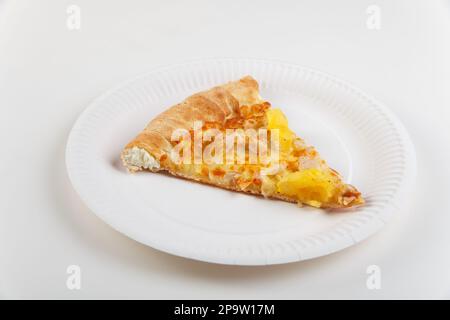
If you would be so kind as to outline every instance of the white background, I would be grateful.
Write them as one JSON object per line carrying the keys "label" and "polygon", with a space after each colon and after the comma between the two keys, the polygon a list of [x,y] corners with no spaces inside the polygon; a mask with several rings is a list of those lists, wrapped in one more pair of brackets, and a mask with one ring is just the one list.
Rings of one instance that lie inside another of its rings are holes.
{"label": "white background", "polygon": [[[343,1],[184,1],[0,0],[0,297],[7,298],[291,298],[435,298],[450,297],[450,32],[450,0],[416,1],[347,0]],[[214,265],[171,256],[141,245],[111,229],[86,208],[72,189],[65,170],[64,152],[67,136],[76,118],[91,100],[113,85],[158,66],[203,57],[227,57],[232,56],[278,59],[320,69],[351,82],[388,105],[406,126],[416,147],[418,166],[417,186],[406,205],[381,232],[364,242],[340,253],[306,262],[266,267],[238,267]],[[71,291],[66,288],[66,267],[73,263],[82,268],[82,289]],[[368,290],[366,268],[372,264],[380,266],[382,273],[382,290]],[[373,3],[381,8],[381,30],[368,30],[366,8]],[[81,8],[81,30],[68,30],[66,9],[72,3]]]}

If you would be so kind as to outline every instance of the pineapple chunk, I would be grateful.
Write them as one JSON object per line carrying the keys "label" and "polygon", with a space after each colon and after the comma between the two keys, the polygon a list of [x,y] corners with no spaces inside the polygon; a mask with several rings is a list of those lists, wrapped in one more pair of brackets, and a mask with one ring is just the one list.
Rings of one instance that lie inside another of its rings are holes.
{"label": "pineapple chunk", "polygon": [[295,135],[288,127],[288,122],[286,117],[280,109],[276,108],[277,109],[269,109],[266,114],[268,126],[267,127],[269,130],[278,129],[279,131],[280,150],[283,155],[289,154]]}
{"label": "pineapple chunk", "polygon": [[277,184],[277,191],[282,194],[292,197],[296,197],[298,201],[306,203],[315,207],[320,207],[322,203],[327,203],[333,195],[335,191],[332,182],[332,177],[329,173],[312,168],[301,171],[294,172],[286,174]]}
{"label": "pineapple chunk", "polygon": [[274,109],[269,109],[266,114],[268,123],[268,129],[277,129],[288,128],[288,121],[286,117],[281,110],[277,108],[272,108]]}
{"label": "pineapple chunk", "polygon": [[295,137],[293,133],[293,132],[286,128],[281,128],[283,129],[279,129],[279,135],[280,151],[283,156],[286,157],[289,153],[291,149],[292,145],[292,143]]}

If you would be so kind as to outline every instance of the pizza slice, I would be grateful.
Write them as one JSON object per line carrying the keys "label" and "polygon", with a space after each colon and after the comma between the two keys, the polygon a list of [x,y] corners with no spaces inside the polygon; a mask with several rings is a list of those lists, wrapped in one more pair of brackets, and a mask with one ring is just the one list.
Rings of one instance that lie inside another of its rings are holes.
{"label": "pizza slice", "polygon": [[329,167],[313,146],[308,145],[289,128],[287,119],[280,109],[271,107],[270,103],[260,98],[257,81],[249,76],[193,95],[155,117],[124,149],[121,156],[124,165],[132,172],[143,170],[154,172],[164,171],[176,176],[236,191],[250,193],[320,208],[342,208],[358,206],[364,203],[361,193],[354,187],[345,183],[337,172]]}

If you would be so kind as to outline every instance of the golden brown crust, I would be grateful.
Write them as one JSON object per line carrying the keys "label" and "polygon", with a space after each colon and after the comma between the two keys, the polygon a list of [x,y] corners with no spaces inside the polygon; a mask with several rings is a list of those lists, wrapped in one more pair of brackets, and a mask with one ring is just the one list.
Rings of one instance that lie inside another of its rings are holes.
{"label": "golden brown crust", "polygon": [[142,148],[158,159],[165,153],[169,153],[171,146],[170,140],[174,130],[179,129],[191,130],[195,121],[210,122],[224,124],[226,120],[236,117],[239,113],[239,107],[248,104],[255,104],[261,102],[258,90],[258,83],[251,76],[247,76],[237,81],[231,82],[191,96],[186,99],[182,102],[168,109],[152,120],[140,134],[125,147],[126,150],[135,146]]}

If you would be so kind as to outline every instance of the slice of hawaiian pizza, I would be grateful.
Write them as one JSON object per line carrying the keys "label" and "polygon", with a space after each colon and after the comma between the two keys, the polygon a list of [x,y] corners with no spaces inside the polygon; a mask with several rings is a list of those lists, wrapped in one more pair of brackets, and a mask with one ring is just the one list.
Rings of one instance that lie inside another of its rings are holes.
{"label": "slice of hawaiian pizza", "polygon": [[[338,208],[353,207],[364,203],[361,193],[354,187],[345,183],[337,172],[329,167],[314,148],[308,145],[289,128],[287,119],[280,109],[271,108],[270,103],[260,98],[257,81],[249,76],[193,95],[155,117],[137,137],[127,144],[121,155],[123,163],[131,173],[142,170],[155,172],[164,171],[176,176],[236,191],[258,194],[268,197],[323,208]],[[243,147],[238,145],[239,141],[244,143]]]}

